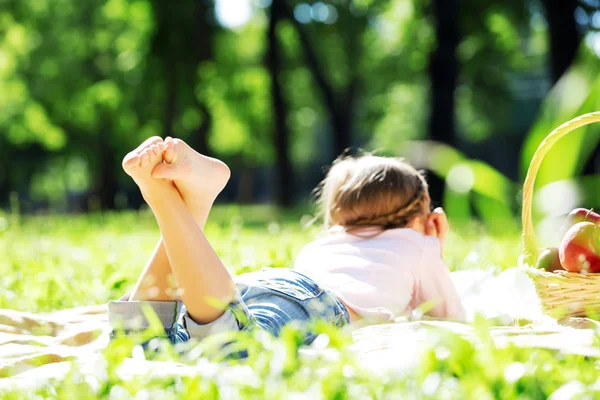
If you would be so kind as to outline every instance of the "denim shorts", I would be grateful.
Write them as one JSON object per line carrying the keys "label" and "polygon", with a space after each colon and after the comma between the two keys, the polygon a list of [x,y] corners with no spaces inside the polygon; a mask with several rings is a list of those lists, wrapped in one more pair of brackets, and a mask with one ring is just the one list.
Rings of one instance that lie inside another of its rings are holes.
{"label": "denim shorts", "polygon": [[[266,268],[260,271],[244,274],[235,278],[237,290],[234,300],[227,306],[223,315],[214,321],[207,324],[198,324],[191,319],[182,303],[174,301],[128,301],[124,299],[109,302],[109,320],[114,328],[118,326],[124,328],[125,334],[133,334],[148,327],[142,309],[150,306],[159,318],[165,331],[165,336],[173,343],[185,342],[191,338],[200,340],[214,334],[230,331],[249,331],[258,328],[277,336],[285,325],[294,322],[302,328],[311,322],[320,321],[339,327],[349,324],[349,314],[346,308],[333,293],[321,287],[309,277],[293,270],[281,268]],[[315,337],[314,333],[306,330],[305,343],[310,343]]]}

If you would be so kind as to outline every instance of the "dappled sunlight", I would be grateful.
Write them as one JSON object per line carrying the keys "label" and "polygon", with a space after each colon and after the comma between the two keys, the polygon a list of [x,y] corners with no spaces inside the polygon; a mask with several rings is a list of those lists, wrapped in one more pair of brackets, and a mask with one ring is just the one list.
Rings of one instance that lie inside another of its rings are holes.
{"label": "dappled sunlight", "polygon": [[243,26],[249,22],[252,16],[251,0],[217,0],[215,10],[217,19],[219,23],[228,28],[238,28]]}
{"label": "dappled sunlight", "polygon": [[468,165],[462,164],[457,164],[449,170],[446,178],[446,182],[450,190],[452,190],[458,193],[466,193],[470,191],[473,187],[475,183],[475,175],[472,169]]}
{"label": "dappled sunlight", "polygon": [[[369,399],[373,398],[478,399],[600,398],[598,363],[600,359],[600,213],[595,213],[600,197],[599,123],[586,125],[554,143],[551,131],[572,118],[583,115],[567,128],[600,120],[600,15],[597,0],[514,2],[441,0],[179,0],[0,0],[0,339],[0,399],[31,398]],[[200,154],[217,159],[224,176],[217,191]],[[174,151],[173,143],[186,144],[186,152]],[[407,234],[405,247],[392,235]],[[303,286],[285,275],[302,276]],[[408,270],[396,281],[396,270]]]}
{"label": "dappled sunlight", "polygon": [[577,182],[570,180],[566,180],[548,184],[537,190],[534,200],[535,208],[549,216],[558,216],[567,214],[581,204],[580,190]]}
{"label": "dappled sunlight", "polygon": [[536,225],[536,232],[539,244],[541,247],[546,246],[556,247],[560,242],[565,232],[565,225],[566,221],[565,214],[558,216],[549,215],[539,220]]}

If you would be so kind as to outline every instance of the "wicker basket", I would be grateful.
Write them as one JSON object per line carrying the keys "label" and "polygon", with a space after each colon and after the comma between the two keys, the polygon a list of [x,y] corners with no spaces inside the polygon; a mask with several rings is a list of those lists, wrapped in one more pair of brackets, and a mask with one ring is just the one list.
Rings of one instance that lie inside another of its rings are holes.
{"label": "wicker basket", "polygon": [[552,131],[540,145],[532,158],[524,185],[523,192],[523,209],[522,213],[523,235],[523,253],[520,259],[520,265],[531,278],[542,304],[543,311],[550,316],[559,319],[565,317],[579,317],[586,316],[594,318],[600,316],[600,273],[592,273],[582,274],[563,271],[555,272],[549,272],[537,269],[533,267],[537,261],[538,253],[532,219],[532,206],[534,186],[536,175],[545,155],[559,139],[575,129],[591,123],[600,121],[600,111],[583,115],[565,123]]}

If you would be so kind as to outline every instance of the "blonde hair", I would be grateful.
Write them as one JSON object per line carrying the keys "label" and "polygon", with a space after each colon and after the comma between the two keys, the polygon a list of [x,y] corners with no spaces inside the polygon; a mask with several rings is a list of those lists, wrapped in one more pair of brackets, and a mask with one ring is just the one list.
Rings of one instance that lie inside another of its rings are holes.
{"label": "blonde hair", "polygon": [[368,154],[360,156],[340,158],[334,162],[318,189],[318,202],[326,229],[337,224],[348,230],[364,226],[376,226],[386,229],[405,227],[416,215],[424,212],[425,202],[429,197],[427,184],[423,174],[401,159],[381,157]]}

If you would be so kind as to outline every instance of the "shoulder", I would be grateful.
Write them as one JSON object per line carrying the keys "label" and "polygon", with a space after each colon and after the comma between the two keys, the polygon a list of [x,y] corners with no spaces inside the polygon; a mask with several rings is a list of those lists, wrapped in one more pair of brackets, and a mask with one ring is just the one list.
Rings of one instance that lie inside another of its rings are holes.
{"label": "shoulder", "polygon": [[438,239],[430,236],[427,236],[410,228],[398,228],[396,229],[390,229],[383,232],[381,236],[390,239],[403,241],[409,243],[413,246],[418,248],[422,250],[429,250],[437,246],[439,252],[439,243]]}
{"label": "shoulder", "polygon": [[422,262],[419,269],[421,274],[425,274],[435,276],[439,274],[441,270],[447,271],[447,267],[441,255],[441,248],[439,240],[434,237],[425,236],[423,249]]}
{"label": "shoulder", "polygon": [[352,249],[364,241],[362,237],[348,233],[341,227],[336,226],[328,230],[324,236],[313,241],[307,244],[300,250],[295,259],[294,268],[299,270],[312,269],[325,263],[330,263],[339,256],[352,252]]}
{"label": "shoulder", "polygon": [[340,232],[332,232],[328,232],[305,245],[301,250],[300,253],[309,252],[328,245],[334,243],[339,242],[344,234]]}
{"label": "shoulder", "polygon": [[358,240],[360,238],[346,232],[341,226],[335,226],[324,232],[318,238],[307,244],[302,248],[301,252],[305,252],[313,250],[331,245],[340,244],[346,243]]}
{"label": "shoulder", "polygon": [[439,239],[435,237],[430,236],[422,235],[423,239],[423,243],[424,251],[425,251],[431,254],[438,255],[440,254],[441,250]]}

